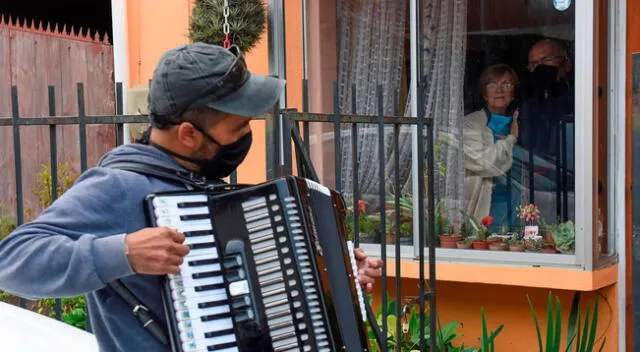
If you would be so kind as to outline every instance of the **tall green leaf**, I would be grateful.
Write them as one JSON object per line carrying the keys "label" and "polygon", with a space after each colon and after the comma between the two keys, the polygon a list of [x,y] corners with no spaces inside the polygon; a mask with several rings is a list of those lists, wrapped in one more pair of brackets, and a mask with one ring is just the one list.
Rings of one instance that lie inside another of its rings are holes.
{"label": "tall green leaf", "polygon": [[576,329],[576,322],[579,316],[580,312],[579,306],[580,298],[580,292],[576,291],[574,295],[571,307],[569,319],[567,329],[567,337],[566,350],[569,351],[572,345],[575,341]]}
{"label": "tall green leaf", "polygon": [[537,335],[539,350],[540,352],[544,352],[543,350],[542,339],[541,335],[540,328],[536,312],[534,308],[531,300],[529,296],[527,294],[527,298],[532,316],[534,321],[535,326]]}

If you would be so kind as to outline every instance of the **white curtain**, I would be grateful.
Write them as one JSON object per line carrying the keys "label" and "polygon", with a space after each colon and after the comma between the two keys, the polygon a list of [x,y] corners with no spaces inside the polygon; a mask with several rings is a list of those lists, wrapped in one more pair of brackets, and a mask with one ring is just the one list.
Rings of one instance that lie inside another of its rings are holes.
{"label": "white curtain", "polygon": [[[403,1],[339,0],[340,47],[339,56],[339,83],[341,110],[343,114],[352,112],[352,88],[355,84],[356,114],[373,115],[378,114],[377,86],[383,86],[384,115],[406,115],[408,111],[398,108],[397,103],[406,100],[408,107],[410,98],[402,100],[402,95],[407,93],[409,29],[406,25],[408,18],[408,3]],[[450,142],[440,145],[438,162],[440,171],[444,174],[436,177],[436,198],[444,198],[453,206],[462,206],[463,197],[464,171],[461,143],[461,138],[450,138],[460,136],[463,113],[463,89],[466,47],[466,0],[426,0],[424,4],[422,24],[423,32],[423,60],[426,83],[424,100],[426,116],[435,117],[436,139]],[[381,157],[385,160],[386,189],[391,192],[395,173],[394,153],[400,152],[400,179],[404,193],[411,192],[411,133],[408,127],[401,128],[399,151],[393,150],[393,128],[385,128],[385,150],[381,156],[378,150],[378,133],[376,125],[362,125],[358,130],[358,142],[357,159],[359,163],[358,179],[361,197],[377,197],[379,186],[379,161]],[[353,190],[352,179],[352,157],[350,127],[344,126],[342,132],[342,190],[349,199]]]}

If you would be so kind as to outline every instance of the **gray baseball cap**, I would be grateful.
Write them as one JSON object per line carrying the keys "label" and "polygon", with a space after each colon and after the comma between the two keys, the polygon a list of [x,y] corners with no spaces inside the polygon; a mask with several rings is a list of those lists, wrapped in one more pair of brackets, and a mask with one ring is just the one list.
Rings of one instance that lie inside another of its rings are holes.
{"label": "gray baseball cap", "polygon": [[219,46],[202,43],[190,43],[168,51],[160,59],[154,73],[149,91],[149,108],[154,120],[159,119],[175,120],[178,115],[189,109],[207,107],[235,115],[256,117],[264,113],[274,106],[285,86],[285,81],[277,78],[250,73],[238,48],[234,46],[228,49]]}

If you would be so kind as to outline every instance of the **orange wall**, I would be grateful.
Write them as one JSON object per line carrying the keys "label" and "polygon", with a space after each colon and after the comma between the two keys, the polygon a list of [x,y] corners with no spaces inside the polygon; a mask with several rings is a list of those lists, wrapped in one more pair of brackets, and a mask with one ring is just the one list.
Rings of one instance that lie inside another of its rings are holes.
{"label": "orange wall", "polygon": [[[437,309],[442,325],[452,321],[463,323],[457,332],[464,335],[453,346],[458,346],[463,342],[467,345],[479,346],[479,338],[481,334],[480,308],[484,308],[489,329],[495,329],[502,323],[505,327],[496,339],[496,351],[538,352],[537,341],[535,328],[527,300],[527,294],[532,300],[540,323],[544,341],[546,326],[546,307],[549,289],[500,285],[461,283],[438,281],[436,287],[437,299],[436,297]],[[598,336],[605,335],[607,340],[604,351],[618,351],[617,336],[617,286],[613,285],[597,291],[601,294],[600,300]],[[562,340],[565,341],[567,320],[574,291],[562,290],[553,290],[552,293],[560,297],[563,315]],[[416,296],[418,292],[418,280],[410,279],[402,279],[402,297]],[[587,292],[582,295],[583,314],[585,314],[586,303],[593,303],[596,292]],[[388,292],[395,296],[395,281],[392,277],[388,283]],[[375,311],[377,311],[381,296],[378,286],[374,299]]]}
{"label": "orange wall", "polygon": [[[160,57],[165,51],[188,42],[189,18],[193,5],[191,0],[128,0],[127,5],[129,68],[129,77],[130,87],[141,84],[147,84]],[[256,121],[252,123],[253,129],[253,146],[246,160],[238,170],[238,181],[242,183],[257,183],[265,180],[266,159],[265,152],[265,124],[261,121]],[[301,61],[300,39],[292,38],[287,43],[287,54],[291,69],[289,70],[291,77],[288,84],[289,90],[289,106],[301,105],[300,72],[302,67],[296,68],[295,63]],[[247,65],[252,72],[269,75],[268,62],[267,30],[262,39],[251,51],[245,54]],[[301,33],[300,24],[287,17],[287,24],[294,33]]]}

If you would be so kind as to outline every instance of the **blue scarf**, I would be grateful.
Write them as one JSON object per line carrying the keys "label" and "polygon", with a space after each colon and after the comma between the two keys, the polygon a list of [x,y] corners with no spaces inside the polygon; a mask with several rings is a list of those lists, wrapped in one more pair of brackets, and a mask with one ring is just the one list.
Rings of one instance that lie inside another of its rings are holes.
{"label": "blue scarf", "polygon": [[491,113],[487,113],[489,116],[489,121],[487,125],[493,132],[494,136],[496,135],[505,136],[510,133],[510,125],[512,120],[512,116],[508,116]]}

